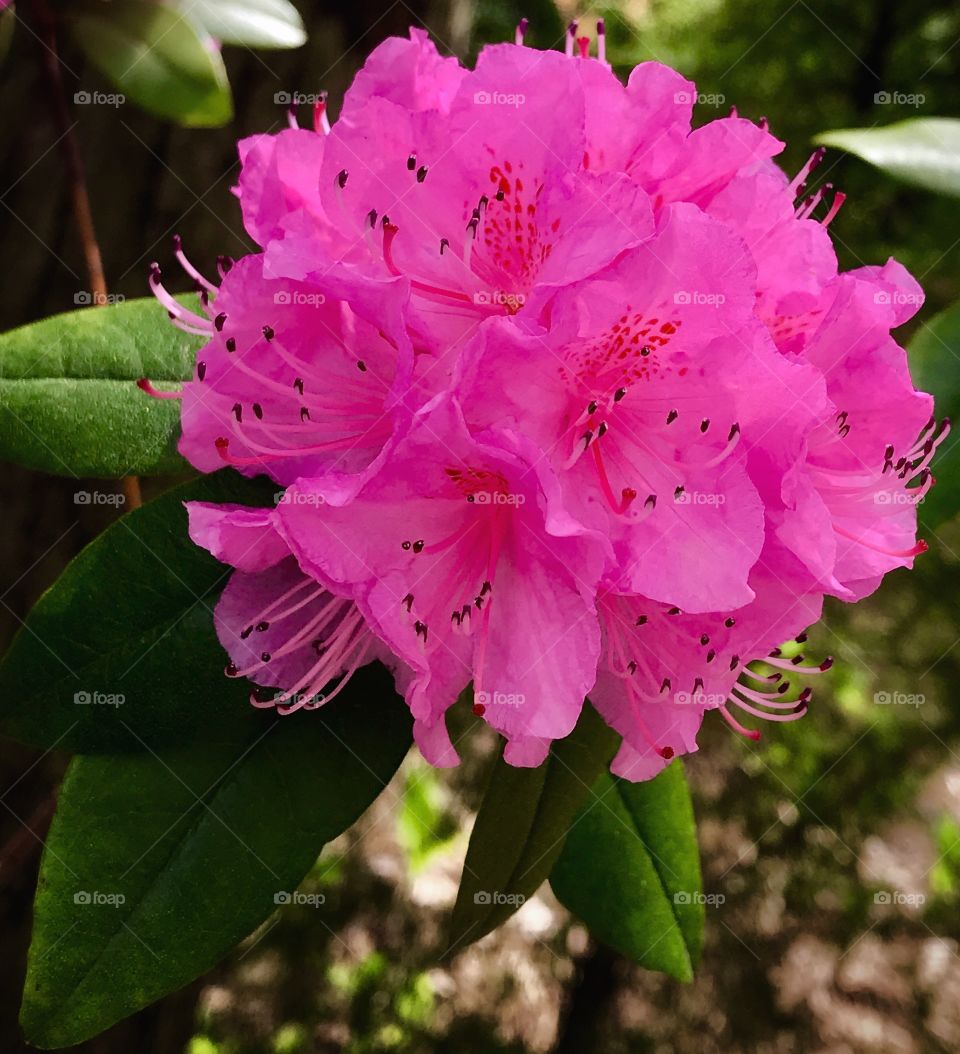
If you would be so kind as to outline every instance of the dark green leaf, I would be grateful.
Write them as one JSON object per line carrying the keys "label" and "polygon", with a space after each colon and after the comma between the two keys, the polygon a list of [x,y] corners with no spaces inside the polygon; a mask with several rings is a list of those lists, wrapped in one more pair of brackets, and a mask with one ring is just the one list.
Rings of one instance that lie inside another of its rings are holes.
{"label": "dark green leaf", "polygon": [[233,116],[231,92],[222,58],[215,42],[175,9],[149,0],[112,0],[108,3],[88,3],[70,14],[75,36],[88,57],[117,87],[123,95],[152,114],[191,127],[214,127],[226,124]]}
{"label": "dark green leaf", "polygon": [[909,119],[883,127],[864,129],[843,129],[822,133],[814,140],[819,144],[836,147],[854,154],[894,177],[922,188],[953,196],[960,196],[960,119],[931,117]]}
{"label": "dark green leaf", "polygon": [[704,908],[694,814],[682,767],[678,759],[653,780],[635,784],[604,773],[598,780],[572,827],[550,879],[555,894],[566,907],[582,919],[594,936],[647,968],[663,971],[681,980],[690,981],[702,947]]}
{"label": "dark green leaf", "polygon": [[178,472],[189,467],[175,450],[179,432],[180,401],[151,399],[135,385],[136,380],[146,375],[163,387],[165,382],[179,382],[190,376],[199,341],[170,325],[165,310],[151,297],[108,306],[60,314],[0,335],[0,458],[59,475],[108,477]]}
{"label": "dark green leaf", "polygon": [[[934,394],[937,417],[949,416],[954,422],[960,421],[960,303],[922,323],[908,347],[913,378],[917,387]],[[935,527],[956,515],[960,510],[960,456],[952,436],[939,448],[932,467],[937,481],[918,509],[922,526]]]}
{"label": "dark green leaf", "polygon": [[249,685],[222,676],[227,659],[214,633],[212,609],[230,571],[188,539],[184,500],[269,504],[274,485],[264,480],[248,481],[228,469],[178,487],[118,520],[79,554],[33,609],[0,665],[0,732],[44,748],[56,746],[74,752],[119,752],[142,749],[141,738],[157,749],[162,743],[183,743],[184,737],[248,708]]}
{"label": "dark green leaf", "polygon": [[524,901],[535,892],[550,873],[573,820],[600,772],[607,766],[616,749],[618,738],[588,702],[574,731],[567,738],[554,744],[548,759],[536,769],[513,768],[500,756],[493,766],[490,781],[473,829],[451,925],[450,952],[455,951],[493,930],[513,914]]}
{"label": "dark green leaf", "polygon": [[274,911],[299,884],[325,844],[355,822],[391,778],[411,743],[411,720],[382,666],[365,668],[329,709],[279,718],[243,710],[235,721],[175,752],[122,757],[83,757],[73,760],[44,851],[21,1020],[29,1043],[45,1048],[78,1044],[207,970]]}
{"label": "dark green leaf", "polygon": [[287,0],[179,0],[179,9],[210,35],[221,42],[263,49],[280,49],[301,47],[307,39],[301,19],[295,7]]}

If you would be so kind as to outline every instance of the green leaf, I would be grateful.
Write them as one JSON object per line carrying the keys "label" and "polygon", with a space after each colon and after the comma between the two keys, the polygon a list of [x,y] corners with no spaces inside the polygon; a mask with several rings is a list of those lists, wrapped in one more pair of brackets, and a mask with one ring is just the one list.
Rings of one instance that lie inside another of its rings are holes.
{"label": "green leaf", "polygon": [[663,971],[683,981],[690,981],[702,947],[704,915],[699,859],[693,810],[681,763],[677,760],[651,781],[634,783],[603,773],[575,821],[549,881],[558,899],[585,923],[594,936],[649,969]]}
{"label": "green leaf", "polygon": [[189,379],[200,340],[171,326],[164,308],[151,297],[92,309],[88,308],[54,316],[0,335],[0,458],[59,475],[107,477],[182,472],[189,467],[177,452],[180,402],[150,398],[136,386],[136,380],[146,375],[160,385]]}
{"label": "green leaf", "polygon": [[289,0],[179,0],[179,9],[213,38],[224,43],[264,49],[288,49],[302,46],[307,38],[300,15]]}
{"label": "green leaf", "polygon": [[501,754],[493,766],[487,789],[473,828],[451,924],[450,953],[485,935],[507,920],[546,879],[560,853],[570,825],[600,772],[606,768],[616,749],[619,739],[588,702],[574,731],[567,738],[555,743],[547,760],[536,769],[516,768],[505,763]]}
{"label": "green leaf", "polygon": [[86,1040],[209,969],[288,898],[312,866],[324,844],[351,826],[387,784],[411,744],[411,720],[382,666],[363,669],[334,704],[320,711],[279,718],[243,710],[235,721],[175,752],[121,757],[82,757],[72,761],[43,856],[21,1020],[29,1043],[44,1048],[69,1046]]}
{"label": "green leaf", "polygon": [[[917,387],[934,394],[937,417],[949,416],[956,423],[960,418],[960,304],[956,304],[920,326],[908,347],[912,376]],[[952,518],[960,511],[960,465],[956,446],[951,437],[939,448],[933,463],[933,471],[937,481],[918,508],[921,525],[931,529]]]}
{"label": "green leaf", "polygon": [[41,748],[57,747],[74,752],[122,752],[183,742],[185,737],[248,709],[249,685],[223,676],[227,658],[214,633],[212,608],[231,571],[189,540],[184,500],[267,505],[275,485],[264,480],[249,481],[226,469],[174,489],[116,521],[75,558],[31,612],[0,665],[0,732]]}
{"label": "green leaf", "polygon": [[148,0],[112,0],[108,4],[88,3],[70,15],[75,37],[86,55],[117,87],[121,93],[150,113],[190,127],[216,127],[228,123],[233,115],[232,99],[226,71],[216,42],[194,26],[188,18],[170,7]]}
{"label": "green leaf", "polygon": [[813,141],[822,145],[836,147],[854,154],[892,176],[910,184],[950,196],[960,196],[960,119],[931,117],[909,119],[883,127],[867,129],[843,129],[822,133]]}

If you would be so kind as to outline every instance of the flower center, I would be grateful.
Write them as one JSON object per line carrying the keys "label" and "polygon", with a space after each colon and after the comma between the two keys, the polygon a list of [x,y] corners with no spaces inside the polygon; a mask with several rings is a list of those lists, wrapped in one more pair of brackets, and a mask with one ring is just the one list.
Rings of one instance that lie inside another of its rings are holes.
{"label": "flower center", "polygon": [[[890,548],[867,536],[866,532],[877,523],[921,502],[935,481],[929,467],[935,452],[950,433],[950,421],[945,418],[939,426],[935,418],[930,420],[919,437],[906,453],[900,454],[889,444],[884,451],[882,467],[878,469],[865,465],[860,469],[839,469],[828,464],[851,430],[850,416],[845,410],[836,415],[832,429],[820,428],[812,439],[809,466],[814,483],[832,515],[834,530],[841,536],[880,554],[896,558],[910,558],[925,552],[928,546],[922,539],[909,548],[899,550]],[[852,529],[840,521],[863,524],[863,529]]]}
{"label": "flower center", "polygon": [[[834,663],[831,657],[814,666],[803,665],[806,656],[799,654],[790,659],[783,658],[779,647],[764,657],[739,655],[730,632],[736,622],[735,616],[684,615],[681,610],[641,598],[602,594],[598,607],[606,641],[605,662],[609,672],[624,681],[632,713],[645,740],[662,756],[666,756],[651,738],[642,718],[641,705],[689,705],[718,710],[734,730],[756,741],[761,733],[744,728],[729,711],[731,705],[752,716],[773,722],[794,721],[805,714],[813,692],[805,687],[795,699],[783,700],[792,687],[780,670],[812,675],[827,671]],[[772,673],[764,674],[751,669],[751,664],[759,661],[775,668]],[[681,682],[681,670],[693,675],[688,687]],[[796,640],[803,644],[806,635],[799,635]]]}
{"label": "flower center", "polygon": [[[715,442],[710,419],[678,412],[664,391],[674,392],[689,370],[669,355],[669,346],[682,327],[682,320],[661,307],[648,314],[634,311],[628,304],[625,313],[603,335],[568,348],[559,371],[569,390],[569,408],[560,428],[560,448],[568,452],[563,468],[570,469],[590,450],[598,484],[606,502],[614,514],[624,515],[639,493],[647,493],[641,517],[651,514],[656,505],[664,469],[676,474],[687,468],[709,468],[727,458],[739,441],[739,426],[733,423],[722,446]],[[692,445],[708,447],[705,453],[693,459],[687,456]],[[675,497],[685,490],[679,474],[671,484]]]}
{"label": "flower center", "polygon": [[479,696],[484,690],[486,653],[497,568],[504,545],[524,496],[512,493],[505,477],[499,471],[473,465],[445,468],[444,495],[453,500],[462,512],[450,518],[455,525],[444,538],[404,538],[400,548],[414,557],[409,569],[415,573],[410,590],[400,602],[412,629],[424,649],[431,643],[430,626],[448,623],[455,636],[475,636],[473,691]]}
{"label": "flower center", "polygon": [[[291,687],[281,692],[262,687],[251,691],[250,703],[259,708],[276,709],[279,714],[286,715],[301,709],[316,709],[334,699],[343,689],[357,669],[365,663],[374,639],[353,602],[332,595],[310,578],[305,578],[269,603],[238,635],[255,658],[241,669],[232,661],[225,669],[226,676],[251,678],[260,683],[281,683],[282,676],[275,664],[306,648],[311,648],[316,658],[306,671]],[[283,623],[299,612],[300,617],[288,636],[283,633]],[[257,639],[274,641],[271,651],[266,644],[259,653]],[[340,681],[333,690],[324,695],[323,689],[338,677]]]}

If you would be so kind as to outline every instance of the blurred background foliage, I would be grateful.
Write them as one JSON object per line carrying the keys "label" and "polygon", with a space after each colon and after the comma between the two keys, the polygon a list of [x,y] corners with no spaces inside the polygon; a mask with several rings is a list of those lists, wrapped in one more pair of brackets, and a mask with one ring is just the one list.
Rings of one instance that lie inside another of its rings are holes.
{"label": "blurred background foliage", "polygon": [[[82,1049],[89,1052],[256,1054],[430,1052],[718,1052],[946,1052],[960,1049],[960,714],[956,688],[960,658],[960,531],[955,516],[925,533],[931,549],[912,574],[894,573],[876,595],[855,608],[831,602],[807,650],[837,656],[805,721],[767,729],[760,745],[736,740],[720,722],[710,722],[687,769],[696,797],[707,890],[724,902],[708,909],[706,952],[697,980],[689,987],[642,971],[595,947],[545,890],[497,934],[439,966],[436,961],[490,741],[475,727],[465,727],[464,764],[452,773],[436,773],[412,756],[370,816],[323,855],[304,889],[323,896],[322,906],[287,906],[206,979]],[[781,160],[794,172],[824,129],[883,125],[911,116],[960,116],[960,7],[945,0],[849,0],[631,0],[586,10],[539,0],[521,5],[493,0],[382,4],[297,1],[310,40],[302,50],[263,56],[239,47],[224,52],[237,117],[217,131],[184,130],[129,109],[75,109],[110,290],[141,296],[149,259],[168,256],[168,237],[178,229],[204,266],[247,245],[230,193],[237,136],[279,127],[285,114],[274,93],[330,88],[333,105],[368,50],[385,34],[424,24],[443,48],[471,57],[485,41],[509,39],[520,16],[530,17],[532,44],[561,46],[566,19],[606,17],[610,57],[623,75],[634,63],[654,58],[675,66],[721,103],[699,107],[700,122],[736,109],[754,120],[764,115],[788,146]],[[0,234],[5,251],[0,328],[73,307],[83,271],[54,144],[57,133],[42,108],[28,0],[21,0],[13,49],[0,73],[5,133],[0,139]],[[901,335],[904,343],[941,309],[960,300],[960,214],[955,201],[896,183],[855,158],[831,151],[819,174],[849,195],[832,229],[845,268],[898,256],[924,284],[929,303]],[[73,507],[74,481],[51,480],[10,467],[2,477],[5,633],[77,550],[104,525],[106,512]],[[45,802],[64,762],[6,745],[0,753],[6,814],[0,816],[0,923],[7,952],[0,967],[0,1049],[20,1050],[15,1021],[37,852],[19,821],[42,833]],[[70,87],[107,90],[105,79],[67,42]],[[960,349],[936,345],[924,367],[932,377],[955,372]],[[940,478],[960,472],[956,443],[948,441],[935,470]],[[883,94],[923,97],[915,106],[876,103]]]}

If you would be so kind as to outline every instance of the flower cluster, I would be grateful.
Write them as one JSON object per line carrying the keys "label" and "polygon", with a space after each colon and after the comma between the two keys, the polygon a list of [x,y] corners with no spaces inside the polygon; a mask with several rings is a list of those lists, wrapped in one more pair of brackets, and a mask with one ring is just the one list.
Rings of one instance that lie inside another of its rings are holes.
{"label": "flower cluster", "polygon": [[827,228],[844,200],[826,185],[806,191],[820,151],[790,180],[771,159],[784,147],[765,126],[734,115],[691,129],[695,85],[657,62],[638,65],[624,86],[606,63],[600,25],[597,58],[571,26],[566,54],[525,48],[521,24],[515,44],[487,47],[472,71],[439,54],[424,33],[385,41],[358,74],[333,125],[320,95],[311,127],[243,140],[238,196],[246,226],[262,251],[237,261],[220,258],[220,283],[208,282],[175,244],[178,260],[202,293],[194,312],[168,294],[154,264],[150,284],[179,327],[208,337],[182,395],[182,453],[203,472],[229,465],[248,475],[267,474],[282,488],[275,508],[190,505],[191,538],[236,569],[215,612],[230,675],[254,681],[253,703],[288,713],[329,702],[358,667],[377,658],[389,666],[414,715],[417,744],[435,765],[456,763],[444,713],[471,684],[473,711],[505,736],[507,761],[539,765],[553,740],[570,734],[587,696],[623,740],[612,770],[630,779],[648,779],[676,754],[693,751],[704,712],[715,710],[737,731],[756,739],[755,720],[790,721],[804,714],[811,694],[787,675],[818,673],[829,665],[780,648],[819,618],[824,594],[855,601],[920,553],[914,508],[932,482],[928,465],[947,428],[931,421],[931,397],[913,389],[904,352],[890,336],[921,304],[920,288],[896,261],[840,274]]}

